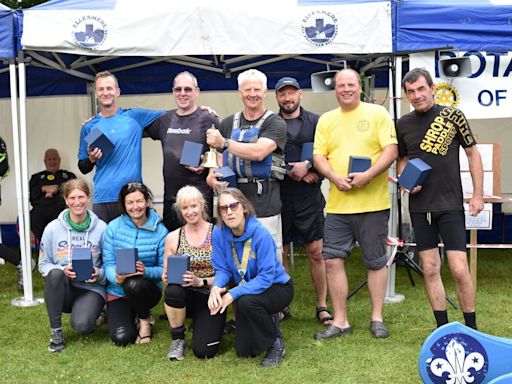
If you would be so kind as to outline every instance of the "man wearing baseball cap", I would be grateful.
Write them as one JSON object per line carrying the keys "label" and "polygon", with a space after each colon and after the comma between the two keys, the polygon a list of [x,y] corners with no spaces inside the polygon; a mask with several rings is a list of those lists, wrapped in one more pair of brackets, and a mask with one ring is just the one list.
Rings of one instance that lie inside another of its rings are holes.
{"label": "man wearing baseball cap", "polygon": [[287,268],[287,257],[290,241],[301,241],[308,255],[312,280],[317,296],[315,315],[324,326],[330,324],[332,317],[326,306],[327,287],[324,261],[322,255],[324,216],[323,212],[325,201],[320,189],[321,179],[313,166],[312,151],[308,155],[306,148],[313,142],[317,123],[319,116],[304,109],[300,104],[303,94],[297,79],[290,77],[283,77],[275,84],[276,98],[280,108],[279,114],[285,121],[287,125],[287,139],[284,154],[288,170],[284,179],[281,183],[281,194],[282,208],[281,212],[283,235],[283,263]]}

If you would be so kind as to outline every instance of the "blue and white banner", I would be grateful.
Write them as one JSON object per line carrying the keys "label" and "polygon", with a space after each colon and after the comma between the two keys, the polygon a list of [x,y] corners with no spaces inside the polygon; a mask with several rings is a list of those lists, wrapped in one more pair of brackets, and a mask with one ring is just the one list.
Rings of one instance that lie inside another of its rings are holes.
{"label": "blue and white banner", "polygon": [[[512,52],[502,51],[471,51],[463,52],[442,51],[438,53],[410,54],[410,68],[422,67],[427,69],[431,74],[436,85],[436,100],[438,104],[454,106],[461,109],[469,119],[502,118],[512,117]],[[471,64],[471,73],[465,77],[443,78],[439,69],[439,60],[455,57],[469,57]]]}
{"label": "blue and white banner", "polygon": [[47,3],[25,10],[22,47],[29,50],[41,50],[92,55],[157,56],[182,55],[298,54],[335,53],[388,53],[392,51],[392,29],[390,1],[332,1],[327,4],[308,3],[299,5],[296,0],[260,0],[252,4],[237,0],[189,0],[182,2],[163,0],[121,0],[104,2],[100,0],[60,0]]}

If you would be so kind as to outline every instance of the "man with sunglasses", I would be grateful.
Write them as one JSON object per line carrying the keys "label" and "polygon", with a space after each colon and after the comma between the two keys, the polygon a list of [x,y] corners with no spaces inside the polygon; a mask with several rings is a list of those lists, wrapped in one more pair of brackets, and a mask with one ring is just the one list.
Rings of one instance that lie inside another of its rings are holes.
{"label": "man with sunglasses", "polygon": [[[130,181],[141,181],[142,141],[143,129],[163,114],[163,111],[154,111],[143,109],[123,109],[118,106],[118,99],[120,95],[120,90],[117,79],[114,75],[107,71],[96,73],[95,86],[95,91],[99,109],[98,113],[83,125],[80,137],[80,144],[78,156],[78,167],[83,174],[89,173],[96,167],[94,178],[93,210],[106,224],[121,214],[118,208],[117,199],[121,187]],[[111,153],[104,155],[100,148],[90,147],[84,138],[96,127],[115,145]]]}
{"label": "man with sunglasses", "polygon": [[204,196],[208,204],[208,214],[212,218],[213,196],[213,191],[208,185],[206,181],[208,170],[201,166],[197,167],[184,166],[180,164],[180,159],[185,140],[203,144],[203,154],[206,150],[206,130],[213,126],[220,128],[220,122],[216,116],[208,112],[207,108],[202,108],[197,105],[196,100],[199,95],[200,91],[196,77],[185,70],[174,77],[172,90],[177,108],[167,112],[146,129],[146,134],[154,140],[160,140],[163,152],[164,200],[163,221],[169,231],[173,231],[183,225],[173,208],[178,190],[185,185],[191,185],[197,187]]}

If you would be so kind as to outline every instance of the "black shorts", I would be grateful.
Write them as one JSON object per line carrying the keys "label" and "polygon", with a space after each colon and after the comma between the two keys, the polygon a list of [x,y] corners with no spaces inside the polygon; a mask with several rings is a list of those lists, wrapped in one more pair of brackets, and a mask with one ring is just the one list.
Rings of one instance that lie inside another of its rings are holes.
{"label": "black shorts", "polygon": [[282,204],[281,216],[282,224],[283,244],[288,244],[293,241],[299,241],[303,243],[309,243],[323,238],[324,220],[324,214],[323,210],[325,205],[325,200],[319,190],[318,193],[313,195],[288,197],[290,196],[281,196]]}
{"label": "black shorts", "polygon": [[441,239],[444,244],[444,249],[447,251],[453,250],[466,252],[466,240],[465,217],[463,211],[444,211],[446,212],[414,213],[410,213],[412,224],[414,229],[417,246],[417,251],[423,251],[431,249],[438,248],[438,244]]}

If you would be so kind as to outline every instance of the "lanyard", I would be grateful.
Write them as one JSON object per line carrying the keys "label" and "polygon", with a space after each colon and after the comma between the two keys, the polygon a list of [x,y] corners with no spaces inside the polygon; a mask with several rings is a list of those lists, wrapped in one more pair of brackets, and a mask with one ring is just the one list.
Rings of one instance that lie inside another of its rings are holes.
{"label": "lanyard", "polygon": [[252,240],[250,237],[244,244],[243,252],[242,257],[242,261],[240,264],[238,257],[234,244],[233,242],[231,245],[232,255],[239,274],[241,278],[240,285],[245,283],[244,277],[246,273],[251,247]]}

